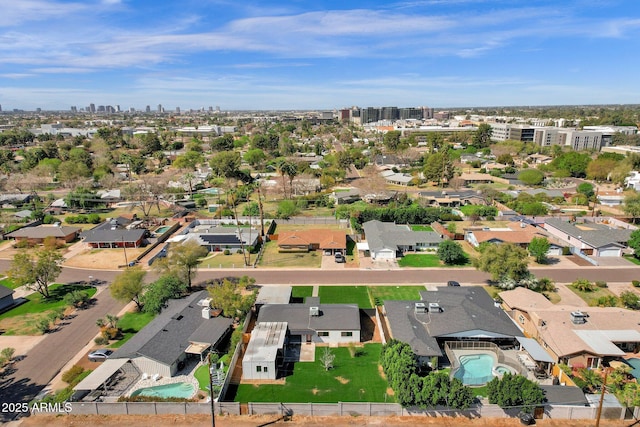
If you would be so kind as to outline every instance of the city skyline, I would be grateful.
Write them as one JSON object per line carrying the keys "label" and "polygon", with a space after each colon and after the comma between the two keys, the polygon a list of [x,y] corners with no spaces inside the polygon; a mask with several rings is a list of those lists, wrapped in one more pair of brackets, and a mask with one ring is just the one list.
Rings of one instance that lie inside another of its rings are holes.
{"label": "city skyline", "polygon": [[29,0],[18,2],[0,0],[3,11],[0,22],[0,102],[5,110],[68,110],[72,104],[83,108],[91,103],[144,109],[148,105],[162,104],[167,111],[180,107],[184,110],[220,105],[223,110],[334,109],[352,106],[439,106],[611,104],[638,103],[637,50],[640,38],[640,6],[619,0],[574,0],[558,5],[551,1],[522,2],[514,0],[421,0],[401,2],[322,2],[309,5],[299,2],[246,2],[239,4],[226,0],[163,2],[117,0],[67,1]]}

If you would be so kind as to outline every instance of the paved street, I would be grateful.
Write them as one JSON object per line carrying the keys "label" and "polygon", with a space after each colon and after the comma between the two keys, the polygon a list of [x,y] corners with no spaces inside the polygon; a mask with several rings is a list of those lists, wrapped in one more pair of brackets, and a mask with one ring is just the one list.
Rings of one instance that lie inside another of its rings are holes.
{"label": "paved street", "polygon": [[[96,303],[89,309],[78,311],[76,316],[58,330],[49,334],[29,351],[25,358],[14,365],[15,372],[5,377],[0,380],[0,404],[14,402],[28,402],[38,394],[71,358],[77,354],[97,333],[96,320],[108,313],[117,313],[125,304],[115,301],[111,297],[107,288],[97,294]],[[6,422],[16,414],[2,413],[0,417],[0,422]]]}

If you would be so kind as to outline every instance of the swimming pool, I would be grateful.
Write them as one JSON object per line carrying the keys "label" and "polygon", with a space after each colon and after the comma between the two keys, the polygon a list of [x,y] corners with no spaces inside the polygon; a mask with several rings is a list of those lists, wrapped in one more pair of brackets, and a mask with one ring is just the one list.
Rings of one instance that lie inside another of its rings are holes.
{"label": "swimming pool", "polygon": [[454,374],[454,377],[462,381],[464,385],[481,385],[485,384],[495,377],[492,372],[495,361],[494,357],[490,354],[477,353],[479,354],[470,354],[460,355],[458,359],[459,359],[460,366]]}
{"label": "swimming pool", "polygon": [[220,192],[218,188],[209,188],[201,190],[198,192],[201,193],[215,195],[219,194]]}
{"label": "swimming pool", "polygon": [[155,230],[155,233],[161,235],[163,234],[171,228],[171,226],[162,226]]}
{"label": "swimming pool", "polygon": [[632,374],[636,379],[640,380],[640,359],[638,358],[631,358],[626,360],[627,363],[632,366],[631,376]]}
{"label": "swimming pool", "polygon": [[195,393],[195,388],[192,384],[183,382],[179,383],[176,383],[150,387],[142,388],[134,391],[130,396],[139,396],[137,395],[164,398],[179,398],[190,399]]}

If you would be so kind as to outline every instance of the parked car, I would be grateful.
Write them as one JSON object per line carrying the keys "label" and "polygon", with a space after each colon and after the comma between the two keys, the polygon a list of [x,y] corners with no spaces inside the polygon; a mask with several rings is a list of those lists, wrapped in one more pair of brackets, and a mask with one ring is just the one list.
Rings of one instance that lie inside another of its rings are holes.
{"label": "parked car", "polygon": [[460,285],[460,283],[456,281],[448,281],[447,284],[447,286],[459,287]]}
{"label": "parked car", "polygon": [[341,263],[345,262],[345,259],[342,253],[338,252],[336,253],[335,254],[335,262],[337,263]]}
{"label": "parked car", "polygon": [[98,349],[89,353],[88,357],[89,361],[94,362],[100,362],[106,360],[112,353],[113,355],[113,350],[107,349]]}

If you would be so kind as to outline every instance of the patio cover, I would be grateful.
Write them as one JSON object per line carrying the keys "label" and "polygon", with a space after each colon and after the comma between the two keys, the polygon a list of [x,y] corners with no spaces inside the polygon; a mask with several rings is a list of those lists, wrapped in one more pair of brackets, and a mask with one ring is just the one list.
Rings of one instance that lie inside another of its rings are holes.
{"label": "patio cover", "polygon": [[202,343],[192,343],[185,349],[185,353],[193,354],[197,354],[200,355],[211,346],[210,344]]}
{"label": "patio cover", "polygon": [[619,330],[602,331],[600,330],[578,330],[573,332],[579,336],[582,340],[598,354],[604,356],[624,356],[626,353],[616,346],[612,341],[619,342],[623,342],[627,341],[632,342],[636,342],[640,341],[640,333],[636,331],[632,330],[623,331]]}
{"label": "patio cover", "polygon": [[542,347],[535,339],[522,337],[516,337],[517,339],[524,348],[535,361],[544,362],[555,363],[555,361]]}
{"label": "patio cover", "polygon": [[369,246],[368,242],[357,242],[356,244],[358,252],[359,251],[367,251],[369,250]]}
{"label": "patio cover", "polygon": [[107,359],[88,376],[72,389],[76,390],[96,390],[101,386],[129,360],[128,358],[119,358],[117,359]]}

